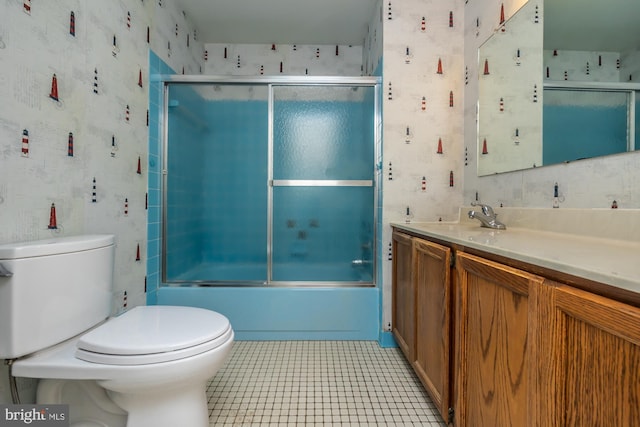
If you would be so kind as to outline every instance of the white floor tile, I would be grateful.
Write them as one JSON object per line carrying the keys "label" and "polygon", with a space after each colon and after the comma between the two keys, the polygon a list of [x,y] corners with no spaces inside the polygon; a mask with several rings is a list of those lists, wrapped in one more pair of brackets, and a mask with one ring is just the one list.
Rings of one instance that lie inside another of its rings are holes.
{"label": "white floor tile", "polygon": [[210,382],[207,389],[211,425],[250,426],[330,425],[337,426],[446,426],[410,366],[398,349],[383,349],[374,341],[236,341],[229,361]]}

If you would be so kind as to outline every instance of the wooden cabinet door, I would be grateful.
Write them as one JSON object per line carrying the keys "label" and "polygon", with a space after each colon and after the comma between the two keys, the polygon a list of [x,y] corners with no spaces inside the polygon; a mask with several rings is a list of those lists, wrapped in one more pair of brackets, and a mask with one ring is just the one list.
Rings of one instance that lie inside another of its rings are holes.
{"label": "wooden cabinet door", "polygon": [[534,342],[537,318],[535,301],[537,288],[542,286],[543,279],[537,276],[458,251],[456,255],[456,269],[458,277],[457,321],[457,374],[455,414],[456,426],[488,427],[505,426],[537,426],[536,414],[537,402],[535,382],[535,345],[529,344]]}
{"label": "wooden cabinet door", "polygon": [[601,427],[640,426],[640,309],[565,285],[558,285],[552,293],[549,334],[551,338],[550,349],[551,357],[542,364],[539,375],[543,390],[550,400],[546,408],[541,411],[542,426],[596,426]]}
{"label": "wooden cabinet door", "polygon": [[450,348],[451,314],[450,271],[451,249],[428,241],[414,239],[414,246],[414,278],[416,289],[416,327],[415,358],[411,361],[415,371],[444,419],[448,423],[448,412],[450,405]]}
{"label": "wooden cabinet door", "polygon": [[410,361],[414,359],[415,329],[415,289],[412,276],[413,266],[413,240],[410,236],[397,232],[393,232],[392,284],[392,326],[393,334],[399,347],[403,352],[406,358]]}

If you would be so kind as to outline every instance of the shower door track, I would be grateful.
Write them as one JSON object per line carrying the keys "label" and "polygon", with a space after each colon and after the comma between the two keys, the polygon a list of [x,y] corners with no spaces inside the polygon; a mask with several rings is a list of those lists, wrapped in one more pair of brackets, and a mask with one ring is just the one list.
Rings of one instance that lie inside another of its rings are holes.
{"label": "shower door track", "polygon": [[[152,75],[149,80],[163,84],[163,116],[161,133],[162,137],[162,186],[161,195],[162,199],[161,254],[162,283],[166,285],[181,286],[244,286],[301,287],[375,287],[378,279],[378,252],[377,248],[378,234],[378,192],[374,191],[373,217],[372,282],[332,281],[272,281],[273,205],[273,187],[286,186],[313,186],[370,187],[379,188],[379,174],[375,173],[377,159],[381,158],[381,122],[380,77],[370,76],[343,77],[339,76],[227,76],[205,75]],[[195,280],[166,282],[166,261],[167,245],[166,238],[167,210],[168,138],[169,84],[214,84],[237,85],[262,85],[268,87],[268,160],[267,237],[267,281],[207,281]],[[374,91],[374,126],[373,133],[375,158],[371,160],[374,171],[374,180],[273,180],[273,160],[274,132],[273,125],[274,113],[273,109],[274,101],[273,91],[275,86],[327,86],[350,87],[372,87]]]}

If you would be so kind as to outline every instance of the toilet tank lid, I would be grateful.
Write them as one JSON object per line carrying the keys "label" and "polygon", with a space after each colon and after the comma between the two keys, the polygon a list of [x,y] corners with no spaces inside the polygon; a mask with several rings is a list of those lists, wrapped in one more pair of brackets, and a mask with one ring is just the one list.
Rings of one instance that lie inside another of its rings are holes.
{"label": "toilet tank lid", "polygon": [[77,236],[62,237],[40,240],[24,242],[18,242],[0,245],[0,260],[6,260],[44,256],[84,251],[109,246],[114,244],[114,235],[81,235]]}

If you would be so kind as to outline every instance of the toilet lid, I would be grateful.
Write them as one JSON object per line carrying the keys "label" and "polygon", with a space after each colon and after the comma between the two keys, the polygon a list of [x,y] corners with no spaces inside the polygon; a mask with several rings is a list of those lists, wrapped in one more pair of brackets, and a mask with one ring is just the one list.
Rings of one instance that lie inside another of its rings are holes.
{"label": "toilet lid", "polygon": [[138,306],[115,318],[111,319],[82,336],[77,343],[76,357],[89,362],[120,365],[158,363],[187,357],[207,351],[226,342],[231,332],[231,325],[226,317],[214,311],[191,307],[163,306]]}

